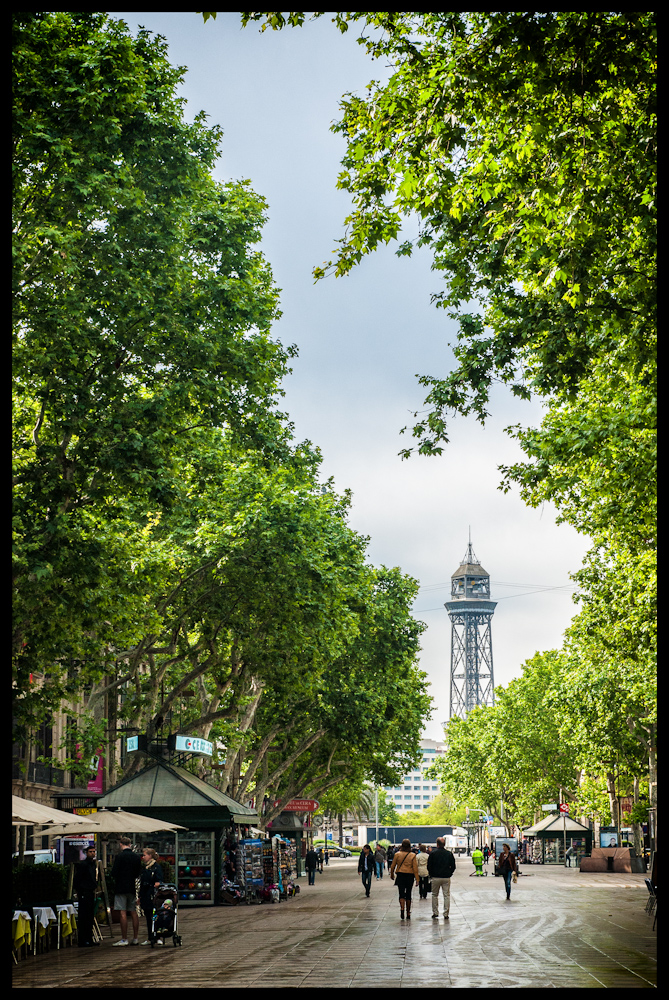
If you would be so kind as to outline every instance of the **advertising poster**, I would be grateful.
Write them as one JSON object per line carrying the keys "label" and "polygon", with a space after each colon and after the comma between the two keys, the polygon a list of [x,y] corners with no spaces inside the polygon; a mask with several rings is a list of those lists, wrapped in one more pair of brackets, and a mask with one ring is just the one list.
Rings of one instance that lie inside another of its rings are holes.
{"label": "advertising poster", "polygon": [[614,832],[608,832],[604,833],[600,832],[600,848],[619,847],[618,833]]}

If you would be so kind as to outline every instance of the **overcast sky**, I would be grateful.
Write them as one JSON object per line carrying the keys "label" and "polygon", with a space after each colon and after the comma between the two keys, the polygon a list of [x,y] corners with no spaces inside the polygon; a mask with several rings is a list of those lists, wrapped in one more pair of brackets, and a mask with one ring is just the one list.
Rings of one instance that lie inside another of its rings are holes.
{"label": "overcast sky", "polygon": [[576,609],[569,573],[578,570],[589,541],[566,525],[556,525],[554,508],[527,509],[516,492],[502,494],[497,466],[521,460],[523,455],[503,431],[510,424],[536,425],[542,415],[538,403],[517,401],[502,387],[491,396],[492,417],[484,429],[472,417],[451,422],[451,442],[442,458],[398,458],[408,439],[398,433],[423,406],[425,392],[417,383],[416,374],[445,375],[453,365],[454,324],[430,303],[430,294],[440,289],[441,278],[432,272],[427,252],[397,259],[392,245],[368,257],[346,278],[313,282],[311,270],[329,257],[351,203],[335,186],[345,142],[328,129],[339,116],[339,101],[344,92],[362,92],[369,81],[387,73],[355,42],[355,29],[342,37],[327,16],[302,28],[260,33],[255,25],[241,30],[238,13],[220,13],[206,24],[196,13],[110,12],[135,31],[140,24],[168,39],[170,61],[188,68],[183,89],[189,119],[202,109],[225,131],[216,178],[248,180],[270,205],[262,246],[280,288],[283,315],[274,332],[284,344],[296,343],[300,353],[286,382],[283,406],[295,424],[296,438],[308,438],[323,451],[323,479],[333,476],[338,490],[353,490],[352,528],[370,537],[369,556],[374,565],[398,566],[421,582],[414,613],[429,626],[423,636],[421,666],[429,676],[435,709],[424,736],[441,740],[449,711],[450,625],[443,603],[449,597],[450,579],[466,550],[470,525],[474,551],[491,578],[492,599],[499,600],[492,626],[495,685],[505,684],[520,674],[522,663],[536,652],[556,648]]}

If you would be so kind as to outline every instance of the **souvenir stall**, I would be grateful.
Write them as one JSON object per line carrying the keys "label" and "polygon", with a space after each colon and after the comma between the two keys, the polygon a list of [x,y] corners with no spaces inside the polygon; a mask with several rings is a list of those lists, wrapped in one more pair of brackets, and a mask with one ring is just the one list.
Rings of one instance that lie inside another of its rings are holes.
{"label": "souvenir stall", "polygon": [[281,813],[278,818],[268,824],[268,834],[273,838],[278,836],[283,845],[279,847],[280,864],[288,879],[295,879],[305,874],[303,845],[304,837],[304,827],[296,813],[287,811]]}
{"label": "souvenir stall", "polygon": [[178,889],[180,905],[193,906],[213,905],[222,901],[217,890],[228,876],[238,874],[225,866],[233,847],[257,824],[257,812],[242,805],[177,764],[152,760],[133,777],[115,786],[97,801],[98,807],[112,808],[117,807],[179,824],[188,828],[182,831],[145,835],[137,839],[142,847],[153,847],[160,858],[169,864]]}
{"label": "souvenir stall", "polygon": [[542,864],[565,864],[565,839],[567,849],[573,847],[572,866],[578,866],[582,857],[590,854],[592,847],[593,832],[577,820],[558,814],[552,813],[536,825],[523,830],[523,838],[527,840],[527,855],[529,863]]}

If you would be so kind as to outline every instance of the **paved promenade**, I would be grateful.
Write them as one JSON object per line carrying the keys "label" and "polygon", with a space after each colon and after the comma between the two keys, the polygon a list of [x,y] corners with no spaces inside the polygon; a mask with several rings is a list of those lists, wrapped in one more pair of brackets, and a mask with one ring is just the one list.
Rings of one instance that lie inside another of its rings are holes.
{"label": "paved promenade", "polygon": [[371,897],[366,899],[357,871],[356,860],[334,860],[311,888],[302,878],[300,895],[278,904],[180,910],[181,948],[112,948],[108,935],[98,949],[66,949],[22,962],[13,969],[13,988],[331,988],[656,988],[656,932],[652,931],[653,918],[645,913],[647,894],[642,875],[582,874],[576,869],[527,866],[507,902],[501,878],[470,878],[471,860],[461,859],[452,881],[450,920],[431,920],[431,903],[414,897],[412,920],[400,922],[396,888],[388,876],[372,882]]}

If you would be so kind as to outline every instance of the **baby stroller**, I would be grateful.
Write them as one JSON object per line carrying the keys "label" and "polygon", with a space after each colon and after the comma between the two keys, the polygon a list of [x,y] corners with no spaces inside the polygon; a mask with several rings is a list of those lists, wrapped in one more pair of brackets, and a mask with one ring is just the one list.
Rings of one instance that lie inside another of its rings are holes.
{"label": "baby stroller", "polygon": [[176,884],[162,883],[157,886],[154,898],[152,933],[150,937],[151,947],[158,943],[165,944],[167,938],[171,937],[175,947],[182,944],[182,939],[178,932],[178,893]]}

